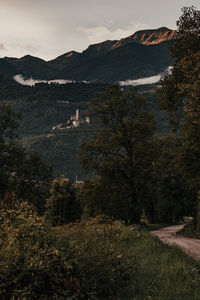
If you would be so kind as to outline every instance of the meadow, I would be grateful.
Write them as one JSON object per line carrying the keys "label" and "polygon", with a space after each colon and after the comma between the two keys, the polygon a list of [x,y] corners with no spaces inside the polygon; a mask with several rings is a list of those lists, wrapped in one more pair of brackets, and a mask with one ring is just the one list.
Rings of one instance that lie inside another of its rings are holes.
{"label": "meadow", "polygon": [[28,204],[23,203],[13,210],[1,210],[1,229],[0,237],[1,244],[0,251],[0,299],[124,299],[200,299],[200,275],[198,271],[199,264],[189,257],[176,247],[170,247],[162,243],[156,238],[151,236],[147,230],[137,226],[124,226],[121,222],[102,216],[53,228],[42,217],[38,217],[36,213]]}

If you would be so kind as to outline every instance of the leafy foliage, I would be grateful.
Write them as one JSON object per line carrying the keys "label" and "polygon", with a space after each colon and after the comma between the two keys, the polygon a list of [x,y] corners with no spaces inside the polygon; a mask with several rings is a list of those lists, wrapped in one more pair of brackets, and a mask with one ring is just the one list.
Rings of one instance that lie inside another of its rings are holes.
{"label": "leafy foliage", "polygon": [[[195,194],[189,185],[186,179],[182,173],[180,169],[179,162],[179,154],[182,150],[182,143],[181,138],[174,134],[172,134],[165,137],[159,139],[158,144],[159,149],[160,147],[160,154],[157,159],[154,166],[154,173],[153,179],[154,185],[152,184],[153,190],[152,188],[153,193],[152,200],[154,200],[146,204],[147,208],[145,211],[146,215],[148,216],[150,221],[155,222],[161,222],[174,223],[180,220],[183,216],[188,215],[193,215],[195,206]],[[153,202],[153,206],[152,204],[148,211],[148,206]]]}
{"label": "leafy foliage", "polygon": [[[199,171],[200,167],[199,152],[200,138],[200,124],[199,120],[200,114],[199,104],[200,96],[200,79],[199,75],[200,63],[200,12],[193,7],[184,7],[182,15],[177,23],[178,27],[177,33],[174,40],[171,45],[171,52],[174,58],[174,65],[172,70],[172,74],[163,79],[162,83],[160,104],[166,109],[176,129],[178,129],[181,134],[181,146],[176,154],[177,156],[178,168],[188,185],[196,194],[200,188],[200,175]],[[193,207],[193,215],[196,219],[197,207],[197,202]]]}
{"label": "leafy foliage", "polygon": [[5,143],[5,141],[9,139],[9,140],[14,138],[15,136],[16,138],[16,130],[18,127],[19,126],[18,121],[21,117],[20,113],[15,113],[14,110],[8,105],[4,104],[0,106],[0,143]]}
{"label": "leafy foliage", "polygon": [[76,190],[72,183],[69,179],[61,177],[53,180],[52,185],[50,191],[50,198],[47,199],[46,207],[47,209],[46,214],[51,220],[54,225],[62,225],[67,223],[72,222],[80,218],[82,211],[82,209],[80,203],[76,198]]}
{"label": "leafy foliage", "polygon": [[[154,145],[154,136],[156,128],[156,123],[152,115],[145,110],[146,105],[145,101],[142,97],[129,92],[125,94],[119,87],[115,86],[110,88],[92,103],[92,115],[96,118],[98,129],[91,142],[86,142],[82,144],[80,154],[80,160],[83,167],[86,171],[93,172],[100,177],[99,183],[104,184],[105,194],[108,189],[115,190],[115,199],[113,202],[113,207],[121,200],[123,194],[125,211],[126,211],[124,218],[126,222],[139,221],[142,210],[142,200],[143,190],[147,188],[146,181],[150,175],[152,170],[152,163],[156,155],[156,151]],[[103,192],[103,184],[101,191]]]}
{"label": "leafy foliage", "polygon": [[[74,180],[77,174],[82,180],[86,175],[81,169],[78,163],[78,158],[79,146],[81,142],[86,140],[91,137],[94,129],[89,126],[82,128],[78,128],[62,133],[52,133],[51,131],[53,126],[62,123],[64,124],[77,109],[79,109],[81,116],[86,116],[86,112],[89,108],[90,104],[90,99],[95,98],[108,87],[108,84],[90,83],[74,83],[61,85],[57,84],[42,84],[36,84],[36,86],[25,86],[17,84],[15,86],[1,87],[0,92],[0,104],[6,103],[10,105],[14,111],[21,112],[22,118],[19,124],[19,128],[18,132],[20,140],[27,151],[36,152],[40,153],[42,160],[54,165],[56,177],[62,174],[66,177]],[[169,126],[165,112],[159,110],[156,100],[156,85],[131,86],[124,87],[124,90],[128,90],[142,94],[148,99],[147,104],[147,109],[155,114],[156,119],[158,123],[158,128],[164,128],[165,132],[169,130]]]}
{"label": "leafy foliage", "polygon": [[84,290],[86,291],[90,299],[122,299],[124,294],[129,290],[131,296],[135,289],[134,282],[137,270],[137,265],[133,256],[128,246],[130,242],[134,244],[138,241],[135,234],[127,228],[127,229],[121,227],[120,223],[113,223],[112,219],[102,215],[95,218],[91,218],[86,221],[70,224],[62,228],[57,229],[58,234],[63,241],[66,237],[69,241],[71,250],[77,263],[78,270],[82,280]]}
{"label": "leafy foliage", "polygon": [[18,126],[18,122],[17,122],[19,115],[12,110],[7,104],[0,107],[1,120],[0,121],[1,132],[0,149],[0,173],[1,177],[0,196],[0,202],[5,205],[12,206],[12,202],[16,200],[21,200],[29,199],[30,202],[36,206],[41,215],[44,211],[44,200],[48,193],[48,182],[52,175],[52,167],[51,167],[41,160],[40,155],[35,153],[29,153],[14,139],[16,136],[16,130]]}
{"label": "leafy foliage", "polygon": [[38,299],[38,296],[43,299],[67,299],[74,296],[84,297],[78,276],[73,266],[70,262],[70,258],[64,255],[62,251],[54,246],[55,242],[50,229],[45,223],[44,219],[38,216],[32,207],[26,203],[16,204],[14,209],[8,210],[2,209],[0,216],[0,224],[1,228],[0,235],[0,295],[1,299]]}
{"label": "leafy foliage", "polygon": [[198,272],[194,271],[199,269],[199,263],[196,262],[177,247],[170,246],[163,243],[156,238],[152,238],[148,233],[143,231],[137,241],[132,250],[137,259],[139,266],[137,273],[137,290],[133,298],[137,300],[144,299],[199,299],[199,292],[200,278]]}

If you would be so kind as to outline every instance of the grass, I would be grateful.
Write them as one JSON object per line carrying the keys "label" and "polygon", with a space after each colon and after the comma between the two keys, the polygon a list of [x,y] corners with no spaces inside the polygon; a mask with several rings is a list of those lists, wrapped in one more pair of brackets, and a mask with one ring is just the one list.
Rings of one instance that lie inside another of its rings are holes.
{"label": "grass", "polygon": [[193,223],[194,222],[189,222],[191,223],[187,223],[185,227],[180,231],[177,234],[184,236],[193,238],[200,239],[200,233],[197,232]]}
{"label": "grass", "polygon": [[189,220],[185,218],[184,219],[175,223],[157,223],[153,224],[146,222],[148,231],[158,230],[162,228],[175,225],[187,224],[191,221],[187,221]]}
{"label": "grass", "polygon": [[[118,295],[118,297],[110,298],[109,299],[121,299],[126,300],[131,299],[135,300],[150,299],[163,300],[168,299],[177,300],[175,299],[187,300],[200,299],[200,274],[193,269],[199,269],[200,264],[184,254],[178,247],[171,247],[159,241],[157,237],[152,237],[147,230],[137,231],[139,230],[131,230],[131,227],[126,227],[119,224],[121,233],[119,238],[121,243],[123,244],[123,265],[127,263],[129,266],[132,273],[129,279],[129,286],[123,289]],[[79,261],[78,255],[84,256],[84,267],[86,267],[87,263],[93,263],[97,265],[98,260],[104,259],[105,268],[107,263],[106,263],[104,255],[99,257],[98,251],[94,248],[98,248],[98,240],[96,239],[96,244],[90,244],[89,252],[87,254],[87,247],[84,243],[81,245],[84,239],[84,235],[86,234],[86,241],[88,238],[88,233],[81,232],[80,228],[78,229],[79,235],[79,239],[75,238],[76,233],[73,228],[73,234],[69,231],[72,229],[68,226],[55,230],[62,240],[66,238],[69,240],[73,239],[74,246],[82,248],[84,244],[84,254],[80,251],[76,258]],[[114,241],[115,245],[119,247],[119,241]],[[92,272],[98,272],[99,265],[96,270],[92,270]],[[95,225],[97,232],[99,225]],[[94,238],[98,238],[95,233]],[[118,288],[114,284],[113,288]],[[99,298],[98,299],[107,299],[109,298]],[[109,243],[107,239],[105,243]]]}
{"label": "grass", "polygon": [[165,227],[171,226],[174,224],[168,223],[158,223],[156,224],[148,224],[147,227],[148,231],[158,230]]}
{"label": "grass", "polygon": [[137,238],[135,232],[131,231],[130,228],[122,226],[120,223],[113,223],[110,219],[103,223],[100,217],[79,223],[75,223],[56,228],[56,232],[59,242],[58,248],[63,248],[63,241],[68,241],[71,254],[71,259],[76,262],[77,270],[81,277],[84,291],[86,292],[90,299],[123,299],[125,294],[131,296],[133,299],[135,292],[135,282],[137,267],[134,256],[131,250],[127,245],[133,245],[136,241]]}
{"label": "grass", "polygon": [[140,267],[138,270],[137,279],[137,293],[134,299],[161,299],[159,300],[168,299],[200,299],[200,274],[193,272],[194,268],[199,269],[199,264],[189,257],[184,254],[181,250],[176,247],[169,247],[168,245],[161,243],[157,238],[150,236],[148,232],[144,232],[139,239],[137,245],[133,249],[134,254]]}
{"label": "grass", "polygon": [[38,217],[34,210],[26,203],[18,203],[14,210],[1,210],[0,219],[1,226],[0,235],[0,299],[60,299],[119,300],[135,300],[152,299],[159,300],[172,299],[191,300],[200,299],[200,264],[184,254],[180,249],[163,244],[157,238],[150,235],[147,229],[137,226],[125,226],[120,222],[114,222],[106,216],[102,216],[56,228],[52,228],[46,225],[44,218]]}

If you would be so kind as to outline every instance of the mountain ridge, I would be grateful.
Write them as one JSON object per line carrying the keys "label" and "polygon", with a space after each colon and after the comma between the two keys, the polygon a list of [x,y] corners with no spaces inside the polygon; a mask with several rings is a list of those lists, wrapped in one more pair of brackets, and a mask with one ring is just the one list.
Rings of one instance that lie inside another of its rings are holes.
{"label": "mountain ridge", "polygon": [[165,70],[172,62],[168,49],[168,42],[173,39],[176,31],[163,27],[156,29],[140,30],[129,36],[118,40],[108,40],[98,43],[90,45],[83,52],[78,52],[73,50],[59,56],[52,60],[47,61],[30,55],[26,55],[20,58],[13,58],[5,57],[0,59],[0,66],[2,66],[0,73],[1,76],[13,76],[16,74],[22,74],[25,78],[32,77],[35,79],[55,79],[59,78],[71,80],[84,80],[106,82],[114,82],[129,79],[135,79],[142,77],[153,76]]}

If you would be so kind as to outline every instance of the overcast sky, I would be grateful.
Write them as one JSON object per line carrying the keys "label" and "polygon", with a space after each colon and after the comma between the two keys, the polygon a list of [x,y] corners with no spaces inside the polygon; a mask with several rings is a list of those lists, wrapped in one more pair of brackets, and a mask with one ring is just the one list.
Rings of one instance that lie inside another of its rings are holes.
{"label": "overcast sky", "polygon": [[138,30],[150,28],[151,29],[165,26],[172,29],[176,29],[176,22],[181,14],[181,7],[194,5],[198,9],[200,9],[200,0],[0,0],[0,57],[8,56],[19,57],[29,54],[35,56],[48,60],[52,59],[71,50],[82,51],[87,48],[89,44],[97,43],[109,39],[118,39],[128,36]]}

